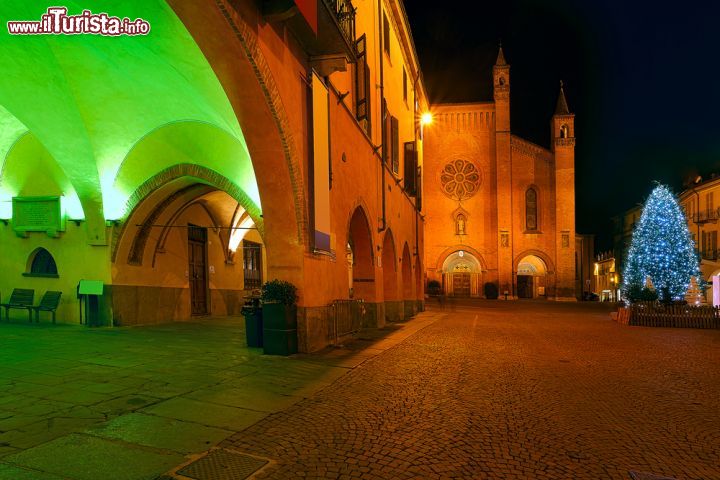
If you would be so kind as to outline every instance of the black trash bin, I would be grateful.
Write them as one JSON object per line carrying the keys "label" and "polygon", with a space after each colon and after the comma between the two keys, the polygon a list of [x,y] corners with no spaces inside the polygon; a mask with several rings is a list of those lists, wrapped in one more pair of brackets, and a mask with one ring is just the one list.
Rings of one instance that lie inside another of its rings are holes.
{"label": "black trash bin", "polygon": [[248,347],[259,348],[263,347],[263,321],[262,308],[260,304],[260,296],[256,297],[248,297],[242,309],[242,313],[245,319],[246,339]]}

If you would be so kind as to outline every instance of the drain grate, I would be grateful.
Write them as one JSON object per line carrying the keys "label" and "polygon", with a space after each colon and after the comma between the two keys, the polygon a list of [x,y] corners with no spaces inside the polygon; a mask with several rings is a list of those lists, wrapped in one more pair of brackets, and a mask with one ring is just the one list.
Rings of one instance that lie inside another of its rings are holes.
{"label": "drain grate", "polygon": [[231,452],[226,450],[218,449],[188,465],[176,473],[198,480],[242,480],[247,478],[266,465],[268,461],[247,455]]}
{"label": "drain grate", "polygon": [[640,472],[630,471],[629,474],[633,480],[677,480],[677,479],[670,477],[663,476]]}

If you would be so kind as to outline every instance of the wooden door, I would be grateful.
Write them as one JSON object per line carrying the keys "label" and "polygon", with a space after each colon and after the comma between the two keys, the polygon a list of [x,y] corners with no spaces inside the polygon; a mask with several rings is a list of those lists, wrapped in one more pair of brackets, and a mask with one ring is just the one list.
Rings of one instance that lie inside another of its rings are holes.
{"label": "wooden door", "polygon": [[453,296],[460,297],[470,297],[470,273],[454,273],[453,276]]}
{"label": "wooden door", "polygon": [[189,270],[189,277],[191,301],[191,315],[207,315],[209,312],[208,291],[207,278],[208,280],[207,267],[207,229],[190,225],[188,229],[188,248]]}

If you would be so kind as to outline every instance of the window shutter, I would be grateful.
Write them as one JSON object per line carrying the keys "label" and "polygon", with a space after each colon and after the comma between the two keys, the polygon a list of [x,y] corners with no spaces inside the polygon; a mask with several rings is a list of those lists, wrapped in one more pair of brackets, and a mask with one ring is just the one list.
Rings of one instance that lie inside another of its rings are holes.
{"label": "window shutter", "polygon": [[370,70],[366,59],[365,61],[365,112],[366,116],[365,118],[366,132],[368,136],[372,136],[372,127],[371,104],[371,93]]}
{"label": "window shutter", "polygon": [[407,74],[404,68],[403,69],[403,100],[407,102],[408,92],[408,87]]}
{"label": "window shutter", "polygon": [[383,13],[383,41],[384,51],[390,56],[390,27],[387,15]]}
{"label": "window shutter", "polygon": [[394,117],[390,117],[391,122],[391,133],[392,169],[393,173],[398,174],[399,172],[399,128],[398,119]]}
{"label": "window shutter", "polygon": [[369,97],[368,93],[369,91],[368,78],[369,69],[367,64],[366,45],[366,36],[364,35],[356,41],[357,64],[355,69],[356,105],[356,116],[358,120],[366,120],[369,116],[368,107]]}
{"label": "window shutter", "polygon": [[386,101],[383,97],[382,104],[382,152],[382,157],[385,164],[389,165],[392,157],[391,151],[392,147],[391,136],[391,127],[390,122],[391,116],[388,111]]}
{"label": "window shutter", "polygon": [[422,166],[418,166],[416,172],[417,170],[417,175],[416,180],[417,178],[416,193],[416,208],[418,211],[422,211],[422,187],[423,183],[422,176]]}
{"label": "window shutter", "polygon": [[416,196],[417,190],[417,154],[414,142],[406,142],[404,145],[404,184],[406,193],[411,196]]}

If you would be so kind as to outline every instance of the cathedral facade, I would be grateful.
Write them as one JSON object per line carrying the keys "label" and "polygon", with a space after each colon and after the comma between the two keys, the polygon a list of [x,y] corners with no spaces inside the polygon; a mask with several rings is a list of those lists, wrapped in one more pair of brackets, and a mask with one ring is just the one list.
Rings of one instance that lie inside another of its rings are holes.
{"label": "cathedral facade", "polygon": [[510,127],[510,70],[501,48],[493,72],[494,101],[462,104],[437,104],[432,107],[434,122],[425,131],[425,161],[424,166],[426,225],[425,263],[427,279],[440,282],[445,295],[463,297],[491,297],[495,286],[501,298],[545,298],[555,300],[575,300],[578,293],[577,274],[579,261],[576,255],[574,168],[575,146],[574,115],[570,113],[561,85],[556,111],[551,120],[551,150],[514,135]]}

